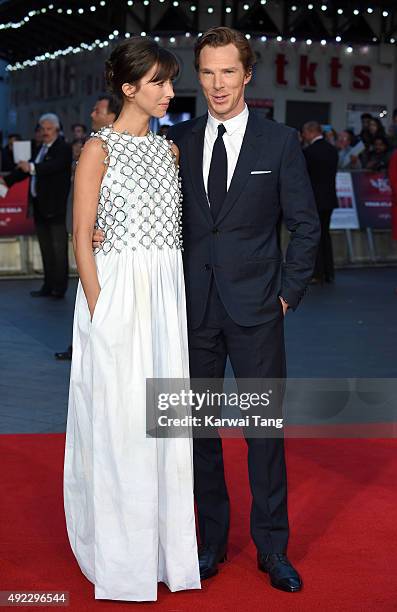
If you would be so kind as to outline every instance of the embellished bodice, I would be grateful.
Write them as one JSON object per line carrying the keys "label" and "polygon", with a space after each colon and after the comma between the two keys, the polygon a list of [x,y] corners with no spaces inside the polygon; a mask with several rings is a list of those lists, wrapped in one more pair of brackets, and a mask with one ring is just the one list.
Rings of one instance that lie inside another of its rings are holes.
{"label": "embellished bodice", "polygon": [[150,132],[144,137],[133,136],[127,132],[120,133],[113,130],[112,126],[108,126],[91,135],[103,140],[103,147],[107,154],[105,161],[106,168],[100,190],[96,226],[104,231],[105,239],[95,253],[102,251],[105,255],[113,250],[120,252],[125,248],[136,249],[165,248],[182,249],[182,227],[181,218],[182,198],[180,180],[171,144],[164,138]]}

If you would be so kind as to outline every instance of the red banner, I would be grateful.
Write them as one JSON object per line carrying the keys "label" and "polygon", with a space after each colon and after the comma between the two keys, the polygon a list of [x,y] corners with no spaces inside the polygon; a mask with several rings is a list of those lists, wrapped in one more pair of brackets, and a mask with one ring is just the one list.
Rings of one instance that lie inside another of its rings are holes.
{"label": "red banner", "polygon": [[392,195],[388,178],[383,173],[363,172],[358,173],[352,173],[353,183],[355,192],[358,216],[361,228],[386,229],[391,229]]}
{"label": "red banner", "polygon": [[35,231],[33,219],[27,217],[28,203],[28,198],[29,178],[15,184],[9,189],[5,198],[0,198],[0,236],[32,235]]}

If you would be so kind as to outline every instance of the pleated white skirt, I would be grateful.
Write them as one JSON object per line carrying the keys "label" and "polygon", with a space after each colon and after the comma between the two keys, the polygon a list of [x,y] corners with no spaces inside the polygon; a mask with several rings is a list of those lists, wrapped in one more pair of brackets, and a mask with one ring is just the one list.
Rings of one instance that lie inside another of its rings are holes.
{"label": "pleated white skirt", "polygon": [[86,297],[79,282],[77,291],[73,332],[73,355],[71,372],[64,469],[64,502],[68,535],[73,552],[83,573],[95,586],[95,599],[153,601],[157,599],[157,582],[164,582],[171,591],[200,588],[193,495],[192,439],[146,439],[146,378],[185,378],[189,377],[185,293],[181,251],[155,248],[131,250],[127,247],[121,253],[97,254],[96,261],[101,291],[91,323]]}

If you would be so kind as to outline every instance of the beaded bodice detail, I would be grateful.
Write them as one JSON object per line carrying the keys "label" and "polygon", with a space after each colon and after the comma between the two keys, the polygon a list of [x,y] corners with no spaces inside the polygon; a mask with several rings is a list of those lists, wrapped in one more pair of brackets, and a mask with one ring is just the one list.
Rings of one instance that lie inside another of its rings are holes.
{"label": "beaded bodice detail", "polygon": [[182,203],[181,184],[171,145],[166,139],[150,132],[144,137],[133,136],[127,132],[120,133],[113,130],[112,126],[108,126],[91,135],[103,140],[103,147],[107,154],[105,161],[106,169],[100,189],[96,226],[104,231],[105,239],[95,253],[101,251],[106,254],[113,250],[120,252],[127,247],[134,251],[141,248],[149,249],[153,247],[182,249],[182,232],[181,213]]}

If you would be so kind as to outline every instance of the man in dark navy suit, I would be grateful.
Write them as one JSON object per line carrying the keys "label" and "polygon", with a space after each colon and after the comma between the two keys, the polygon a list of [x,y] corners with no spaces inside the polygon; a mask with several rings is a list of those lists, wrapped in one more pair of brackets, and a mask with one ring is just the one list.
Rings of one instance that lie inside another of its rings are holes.
{"label": "man in dark navy suit", "polygon": [[[255,57],[244,34],[223,27],[210,30],[201,37],[196,46],[196,66],[202,88],[208,104],[208,115],[176,125],[169,130],[168,137],[179,146],[183,196],[183,225],[184,261],[188,319],[190,374],[192,379],[223,379],[228,355],[237,379],[282,379],[285,375],[285,357],[283,323],[285,311],[296,308],[312,275],[319,236],[319,222],[304,158],[295,130],[265,119],[248,109],[244,100],[244,90],[251,78]],[[288,537],[287,486],[283,438],[247,437],[249,478],[253,499],[251,513],[251,533],[257,549],[259,569],[269,574],[272,586],[290,592],[299,591],[302,585],[300,577],[286,556]],[[225,483],[221,438],[217,436],[194,438],[194,467],[195,493],[201,542],[199,557],[201,578],[205,579],[218,573],[218,564],[225,559],[229,527],[229,499]],[[285,263],[279,248],[277,226],[281,213],[291,235]],[[102,237],[97,231],[93,236],[94,247]]]}
{"label": "man in dark navy suit", "polygon": [[[260,379],[286,377],[283,320],[286,311],[297,307],[311,278],[319,239],[319,223],[305,162],[295,130],[265,119],[246,107],[243,91],[250,80],[255,59],[251,47],[243,34],[226,28],[214,28],[199,38],[195,52],[196,67],[201,85],[208,104],[208,115],[172,127],[167,135],[179,146],[183,194],[184,263],[188,314],[190,368],[191,378],[223,378],[228,355],[237,379],[255,378]],[[258,553],[258,568],[269,573],[273,586],[291,592],[301,590],[301,579],[286,557],[288,537],[287,488],[283,438],[247,437],[249,477],[252,494],[251,531]],[[218,572],[218,563],[225,558],[229,525],[229,500],[225,482],[221,441],[220,436],[194,439],[195,494],[201,540],[200,567],[202,580]],[[277,226],[281,213],[291,235],[285,262],[278,246]]]}
{"label": "man in dark navy suit", "polygon": [[336,190],[336,176],[338,168],[338,150],[324,138],[320,124],[315,121],[310,121],[303,126],[302,135],[308,146],[304,149],[304,153],[321,224],[321,238],[314,271],[313,282],[332,282],[334,278],[334,265],[332,243],[329,229],[333,210],[338,206]]}

